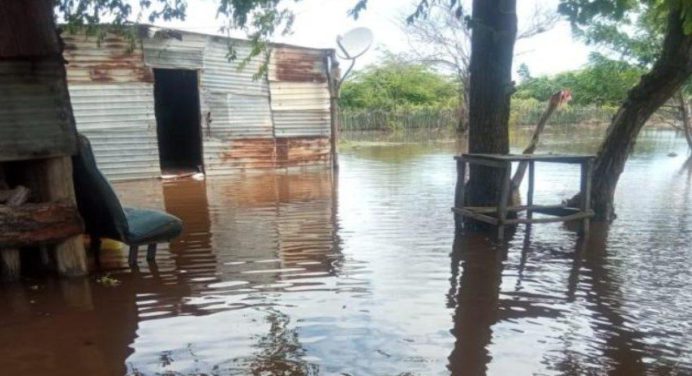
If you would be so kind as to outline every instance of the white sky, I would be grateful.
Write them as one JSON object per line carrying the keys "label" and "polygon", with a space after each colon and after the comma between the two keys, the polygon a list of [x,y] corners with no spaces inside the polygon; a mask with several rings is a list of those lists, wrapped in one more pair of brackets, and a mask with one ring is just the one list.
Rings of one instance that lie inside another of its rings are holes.
{"label": "white sky", "polygon": [[[347,15],[347,11],[352,7],[356,0],[304,0],[290,5],[296,14],[296,18],[292,34],[287,36],[277,36],[274,41],[321,48],[334,48],[336,36],[358,26],[370,27],[375,36],[375,49],[358,60],[357,68],[377,61],[379,49],[385,49],[395,52],[405,52],[409,47],[406,38],[397,25],[401,15],[410,13],[413,8],[410,2],[405,0],[370,0],[368,8],[357,22]],[[522,63],[526,63],[533,75],[550,74],[578,68],[586,63],[590,49],[582,43],[573,39],[569,24],[562,20],[554,29],[531,39],[518,41],[515,50],[517,54],[514,61],[515,69]],[[186,20],[158,24],[204,33],[217,33],[222,22],[216,19],[215,5],[217,0],[196,0],[189,2]],[[519,29],[523,21],[531,14],[538,1],[557,10],[558,0],[518,0]],[[245,36],[241,31],[234,36]]]}

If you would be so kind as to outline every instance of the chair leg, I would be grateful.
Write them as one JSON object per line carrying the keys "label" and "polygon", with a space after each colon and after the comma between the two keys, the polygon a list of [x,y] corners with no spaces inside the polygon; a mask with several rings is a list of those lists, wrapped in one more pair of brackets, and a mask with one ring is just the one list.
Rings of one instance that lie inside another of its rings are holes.
{"label": "chair leg", "polygon": [[157,243],[150,243],[149,245],[148,243],[147,254],[147,261],[151,262],[155,261],[156,252],[157,250]]}
{"label": "chair leg", "polygon": [[133,267],[137,265],[138,253],[138,246],[134,245],[133,244],[130,248],[129,252],[128,261],[129,265]]}
{"label": "chair leg", "polygon": [[98,236],[90,235],[90,251],[93,255],[96,266],[101,266],[100,253],[101,246],[102,242],[100,238]]}

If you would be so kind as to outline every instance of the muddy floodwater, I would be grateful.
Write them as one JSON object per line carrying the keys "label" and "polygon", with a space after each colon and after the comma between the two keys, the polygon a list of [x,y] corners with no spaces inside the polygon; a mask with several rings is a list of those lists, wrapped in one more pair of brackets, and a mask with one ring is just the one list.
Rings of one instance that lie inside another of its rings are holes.
{"label": "muddy floodwater", "polygon": [[[103,269],[87,279],[70,280],[36,277],[0,287],[0,375],[580,375],[692,375],[692,168],[684,166],[687,154],[684,138],[670,131],[647,131],[642,135],[620,181],[616,199],[619,218],[610,226],[594,224],[589,239],[580,239],[572,228],[559,224],[520,226],[504,247],[480,235],[455,236],[451,207],[455,182],[454,143],[378,138],[360,134],[343,143],[339,171],[267,172],[195,180],[130,182],[113,184],[125,205],[164,209],[186,222],[182,237],[160,248],[156,266],[148,266],[141,255],[139,271],[126,268],[126,251],[111,243],[103,253]],[[549,204],[570,197],[577,187],[578,170],[539,163],[535,202]],[[576,131],[548,134],[541,146],[541,152],[593,153],[600,136],[595,131]],[[526,144],[526,134],[514,132],[511,140],[516,147]]]}

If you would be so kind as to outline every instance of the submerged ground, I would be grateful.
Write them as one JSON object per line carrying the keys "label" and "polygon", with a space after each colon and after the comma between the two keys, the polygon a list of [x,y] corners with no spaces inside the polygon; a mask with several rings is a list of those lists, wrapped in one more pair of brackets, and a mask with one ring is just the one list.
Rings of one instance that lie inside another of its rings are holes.
{"label": "submerged ground", "polygon": [[[611,226],[595,225],[588,240],[579,240],[574,231],[556,223],[518,229],[505,248],[479,236],[455,236],[450,210],[455,180],[454,143],[420,141],[427,136],[395,137],[396,145],[365,135],[351,136],[342,151],[340,172],[267,173],[174,182],[144,181],[114,185],[125,204],[165,209],[186,221],[183,236],[159,252],[157,267],[147,267],[143,259],[137,272],[127,269],[125,251],[104,251],[106,278],[78,280],[33,279],[0,289],[0,375],[296,375],[309,374],[339,375],[615,374],[692,374],[692,169],[683,167],[687,154],[684,139],[667,130],[643,133],[616,192],[619,218]],[[551,202],[570,197],[579,175],[576,170],[542,164],[537,167],[537,202]],[[541,148],[541,152],[593,152],[600,136],[592,130],[548,134]],[[512,140],[517,147],[526,143],[526,134],[515,133]]]}

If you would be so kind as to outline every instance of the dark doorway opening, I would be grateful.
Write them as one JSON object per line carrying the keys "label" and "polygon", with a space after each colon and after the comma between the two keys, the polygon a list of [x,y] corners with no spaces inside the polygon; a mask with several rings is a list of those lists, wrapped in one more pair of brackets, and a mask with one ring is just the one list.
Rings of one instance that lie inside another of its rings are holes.
{"label": "dark doorway opening", "polygon": [[154,69],[154,87],[155,107],[160,163],[164,175],[170,174],[177,175],[195,172],[202,172],[202,146],[200,116],[200,109],[197,72],[193,70],[169,69]]}

